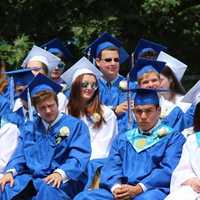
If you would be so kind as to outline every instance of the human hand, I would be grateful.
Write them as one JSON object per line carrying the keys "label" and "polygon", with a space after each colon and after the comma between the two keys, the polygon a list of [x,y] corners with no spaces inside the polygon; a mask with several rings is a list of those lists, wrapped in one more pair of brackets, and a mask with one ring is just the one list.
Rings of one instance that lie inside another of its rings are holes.
{"label": "human hand", "polygon": [[126,184],[122,184],[124,185],[120,185],[122,186],[117,188],[113,191],[113,194],[116,200],[128,200],[134,197],[140,193],[143,192],[142,187],[138,184],[134,186],[132,185]]}
{"label": "human hand", "polygon": [[6,184],[9,183],[10,183],[10,187],[13,187],[14,183],[14,179],[12,174],[13,173],[9,172],[5,174],[0,180],[1,191],[3,192]]}
{"label": "human hand", "polygon": [[[117,106],[116,105],[115,111],[116,115],[119,115],[127,111],[128,109],[128,102],[126,101],[122,103]],[[131,110],[134,106],[133,101],[130,101],[130,104]]]}
{"label": "human hand", "polygon": [[198,178],[194,177],[195,178],[191,178],[185,181],[182,185],[187,185],[191,187],[195,192],[200,193],[200,180]]}
{"label": "human hand", "polygon": [[53,187],[55,187],[59,188],[61,184],[62,180],[62,177],[60,173],[56,172],[53,173],[49,175],[45,178],[44,177],[44,181],[48,184],[52,184]]}

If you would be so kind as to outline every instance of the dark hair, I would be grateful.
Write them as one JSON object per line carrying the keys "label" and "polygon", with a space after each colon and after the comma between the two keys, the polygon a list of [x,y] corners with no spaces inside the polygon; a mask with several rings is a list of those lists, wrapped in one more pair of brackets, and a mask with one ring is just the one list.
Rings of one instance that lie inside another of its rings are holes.
{"label": "dark hair", "polygon": [[[81,74],[83,75],[78,76],[72,85],[68,103],[67,107],[68,109],[68,113],[72,115],[73,116],[80,118],[82,114],[83,115],[86,115],[87,117],[91,117],[92,114],[97,113],[99,114],[101,118],[100,121],[94,123],[94,128],[99,128],[105,120],[104,121],[103,115],[103,111],[101,107],[99,95],[99,89],[96,90],[92,98],[87,103],[87,105],[83,105],[83,102],[81,96],[80,97],[81,91],[81,85],[83,77],[86,74]],[[96,77],[95,78],[97,83],[98,83]]]}
{"label": "dark hair", "polygon": [[193,128],[194,132],[196,132],[200,131],[200,101],[196,106],[195,108],[193,122]]}
{"label": "dark hair", "polygon": [[100,52],[98,55],[95,56],[100,59],[101,59],[102,55],[102,52],[105,50],[113,51],[117,51],[119,54],[119,48],[117,47],[108,47],[106,48],[101,51]]}
{"label": "dark hair", "polygon": [[166,64],[164,68],[160,73],[169,79],[170,83],[170,88],[174,94],[175,95],[176,93],[184,95],[185,94],[185,90],[181,83],[178,81],[175,75],[171,69],[170,69]]}
{"label": "dark hair", "polygon": [[158,54],[155,50],[151,49],[153,50],[150,50],[142,52],[138,55],[138,59],[143,59],[156,60],[158,56]]}
{"label": "dark hair", "polygon": [[44,101],[53,97],[56,102],[57,106],[58,104],[58,100],[57,95],[53,92],[48,90],[44,90],[44,91],[39,92],[35,95],[32,97],[31,98],[32,103],[35,108],[36,108],[37,105]]}

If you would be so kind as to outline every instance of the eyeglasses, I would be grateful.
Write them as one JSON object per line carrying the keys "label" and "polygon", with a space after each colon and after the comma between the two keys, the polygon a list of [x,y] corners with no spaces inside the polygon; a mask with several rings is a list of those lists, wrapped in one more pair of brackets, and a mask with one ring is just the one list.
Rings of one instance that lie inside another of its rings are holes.
{"label": "eyeglasses", "polygon": [[144,114],[149,115],[155,111],[152,109],[138,109],[136,108],[134,109],[133,110],[136,115],[142,115],[142,113],[146,113]]}
{"label": "eyeglasses", "polygon": [[[81,84],[81,88],[84,89],[91,89],[96,90],[98,87],[96,82],[91,83],[87,82],[82,82]],[[90,86],[90,87],[89,88],[89,86]]]}
{"label": "eyeglasses", "polygon": [[106,62],[112,62],[110,61],[118,62],[121,60],[118,58],[107,58],[103,59],[100,59]]}

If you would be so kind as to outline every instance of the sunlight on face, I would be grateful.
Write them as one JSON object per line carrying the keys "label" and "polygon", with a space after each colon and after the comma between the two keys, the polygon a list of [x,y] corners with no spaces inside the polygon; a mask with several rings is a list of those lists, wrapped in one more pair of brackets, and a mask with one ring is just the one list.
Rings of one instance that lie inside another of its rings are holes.
{"label": "sunlight on face", "polygon": [[94,75],[86,74],[84,75],[83,76],[81,86],[81,96],[83,100],[87,102],[88,101],[92,98],[97,88],[97,84],[96,79]]}
{"label": "sunlight on face", "polygon": [[101,58],[96,61],[97,64],[100,70],[103,74],[105,78],[111,81],[115,79],[117,76],[119,72],[119,65],[120,67],[119,58],[119,54],[117,50],[103,50],[101,56]]}

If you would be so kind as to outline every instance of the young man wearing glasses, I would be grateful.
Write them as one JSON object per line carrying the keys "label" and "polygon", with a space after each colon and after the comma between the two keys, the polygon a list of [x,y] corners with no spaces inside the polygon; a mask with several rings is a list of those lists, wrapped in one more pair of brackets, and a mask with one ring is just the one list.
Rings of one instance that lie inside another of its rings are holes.
{"label": "young man wearing glasses", "polygon": [[123,134],[119,134],[114,141],[112,145],[110,154],[107,162],[102,169],[100,188],[97,190],[82,192],[75,197],[75,200],[88,199],[92,200],[95,199],[101,200],[105,199],[109,200],[116,199],[123,199],[145,200],[150,199],[159,200],[163,200],[169,192],[170,181],[172,172],[178,163],[182,150],[182,146],[185,141],[184,135],[179,132],[174,131],[171,127],[164,125],[159,119],[161,111],[159,104],[159,98],[157,93],[155,90],[147,89],[136,89],[135,92],[136,92],[134,100],[134,111],[138,127],[131,130]]}

